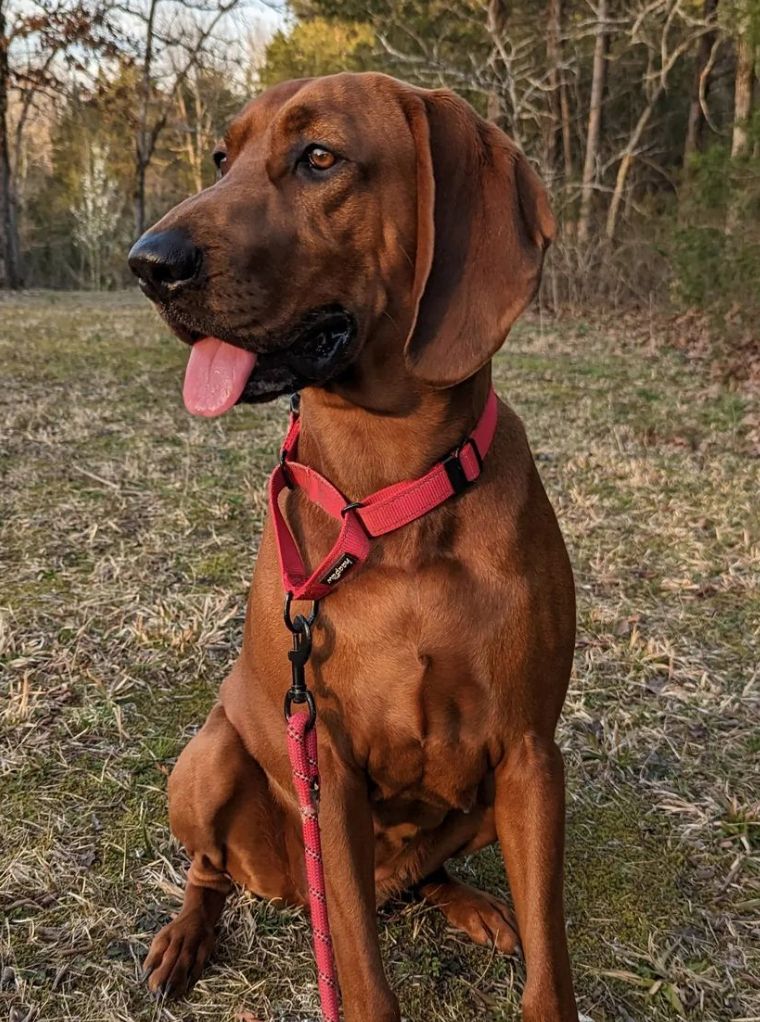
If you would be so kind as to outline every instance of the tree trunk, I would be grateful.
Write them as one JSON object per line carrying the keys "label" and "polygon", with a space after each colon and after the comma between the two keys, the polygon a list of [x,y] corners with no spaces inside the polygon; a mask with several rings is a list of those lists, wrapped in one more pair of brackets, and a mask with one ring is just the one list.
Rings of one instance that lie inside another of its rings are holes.
{"label": "tree trunk", "polygon": [[11,164],[11,157],[7,118],[9,85],[10,81],[8,54],[8,43],[4,5],[0,1],[0,214],[3,235],[2,252],[5,265],[4,269],[5,287],[12,289],[20,289],[23,285],[23,277],[20,256],[20,250]]}
{"label": "tree trunk", "polygon": [[562,0],[548,0],[547,17],[546,55],[547,59],[549,87],[548,100],[548,113],[544,146],[544,164],[547,171],[552,177],[559,163],[560,151],[561,109],[560,98],[561,66],[561,45],[560,41],[561,23],[561,8]]}
{"label": "tree trunk", "polygon": [[677,63],[693,47],[693,38],[687,34],[669,53],[667,47],[668,34],[671,22],[670,15],[676,8],[675,0],[663,21],[660,48],[660,66],[657,73],[657,84],[650,93],[645,106],[622,153],[612,198],[608,211],[606,226],[606,235],[609,240],[614,239],[628,175],[634,161],[643,137],[656,106],[666,91],[670,74]]}
{"label": "tree trunk", "polygon": [[[503,39],[510,13],[509,3],[505,0],[488,0],[486,13],[487,17],[486,26],[496,51],[503,56]],[[506,96],[501,96],[502,89],[500,85],[489,90],[487,97],[487,119],[507,132],[512,127],[514,135],[514,125],[510,125],[506,107]],[[511,74],[511,70],[507,66],[505,60],[505,74]]]}
{"label": "tree trunk", "polygon": [[[737,39],[737,58],[734,99],[734,118],[731,153],[732,160],[740,160],[749,154],[749,126],[752,114],[755,58],[755,47],[748,16],[740,27],[740,34]],[[725,233],[730,236],[738,229],[741,220],[743,203],[742,193],[736,182],[732,182],[731,194],[726,217]]]}
{"label": "tree trunk", "polygon": [[139,238],[145,231],[146,219],[145,197],[146,175],[146,164],[138,151],[136,162],[135,175],[134,202],[134,215],[135,239]]}
{"label": "tree trunk", "polygon": [[486,118],[493,123],[506,131],[508,127],[503,105],[500,95],[495,89],[490,89],[487,95],[486,106]]}
{"label": "tree trunk", "polygon": [[563,23],[563,0],[548,0],[547,15],[547,59],[549,70],[549,114],[545,147],[545,166],[555,172],[562,161],[565,180],[571,179],[573,172],[572,145],[569,97],[564,73],[563,62],[562,28]]}
{"label": "tree trunk", "polygon": [[656,105],[665,90],[664,84],[660,84],[654,92],[647,105],[642,112],[625,148],[619,165],[614,189],[608,212],[606,227],[606,237],[613,241],[616,231],[620,208],[625,191],[625,187],[629,171],[634,161],[636,151]]}
{"label": "tree trunk", "polygon": [[146,222],[145,197],[145,187],[147,166],[152,156],[152,143],[149,122],[151,96],[153,87],[152,70],[155,22],[159,0],[150,0],[150,4],[146,26],[145,52],[142,70],[139,121],[137,125],[135,155],[134,219],[136,239],[144,233]]}
{"label": "tree trunk", "polygon": [[202,153],[203,147],[201,143],[203,108],[196,82],[192,85],[193,93],[195,123],[191,126],[187,104],[183,89],[178,90],[177,97],[177,106],[182,127],[184,146],[193,185],[196,194],[203,189],[202,174]]}
{"label": "tree trunk", "polygon": [[582,181],[580,214],[578,224],[578,240],[582,245],[588,241],[591,211],[601,129],[602,109],[606,80],[609,35],[607,29],[607,0],[598,0],[597,15],[597,24],[593,63],[592,80],[586,146]]}
{"label": "tree trunk", "polygon": [[560,84],[560,102],[562,133],[564,166],[566,180],[571,180],[574,174],[574,166],[572,144],[570,99],[568,87],[563,74]]}
{"label": "tree trunk", "polygon": [[731,152],[732,158],[739,158],[747,154],[749,137],[748,131],[752,110],[752,105],[755,53],[749,25],[746,25],[737,42],[737,61],[735,85],[735,102]]}
{"label": "tree trunk", "polygon": [[[709,92],[710,82],[709,61],[717,36],[717,28],[701,37],[696,57],[684,148],[683,165],[687,167],[691,157],[702,149],[705,120],[702,102]],[[718,0],[703,0],[703,18],[705,22],[715,22],[718,6]]]}

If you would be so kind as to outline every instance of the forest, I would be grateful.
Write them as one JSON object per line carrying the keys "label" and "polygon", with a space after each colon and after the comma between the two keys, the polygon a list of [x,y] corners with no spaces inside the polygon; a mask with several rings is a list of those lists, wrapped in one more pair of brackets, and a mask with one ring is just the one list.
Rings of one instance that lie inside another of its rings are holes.
{"label": "forest", "polygon": [[550,188],[559,226],[540,297],[545,308],[664,309],[683,314],[709,314],[711,321],[751,342],[760,304],[760,87],[756,70],[760,38],[760,0],[304,0],[294,0],[286,7],[253,7],[244,0],[2,0],[0,19],[0,195],[2,234],[0,277],[5,288],[114,289],[130,283],[124,255],[134,238],[173,203],[213,182],[212,148],[230,116],[250,97],[278,80],[350,70],[380,70],[423,86],[453,88],[511,135],[535,164]]}

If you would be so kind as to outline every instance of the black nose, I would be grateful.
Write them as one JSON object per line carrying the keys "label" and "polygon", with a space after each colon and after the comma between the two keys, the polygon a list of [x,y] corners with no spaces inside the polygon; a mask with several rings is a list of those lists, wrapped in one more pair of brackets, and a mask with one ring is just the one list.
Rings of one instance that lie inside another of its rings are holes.
{"label": "black nose", "polygon": [[131,269],[150,296],[154,297],[177,291],[192,282],[197,275],[202,261],[202,252],[193,243],[184,231],[174,229],[170,230],[145,233],[134,245],[128,254],[128,262]]}

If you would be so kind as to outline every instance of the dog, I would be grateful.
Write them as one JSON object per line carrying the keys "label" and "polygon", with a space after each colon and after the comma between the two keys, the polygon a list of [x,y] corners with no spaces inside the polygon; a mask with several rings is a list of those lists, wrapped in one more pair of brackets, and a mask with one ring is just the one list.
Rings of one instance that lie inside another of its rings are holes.
{"label": "dog", "polygon": [[[218,181],[175,207],[133,246],[128,263],[174,333],[191,347],[183,396],[190,412],[213,417],[234,405],[301,391],[299,460],[322,474],[353,502],[385,486],[420,476],[471,432],[489,398],[492,357],[536,292],[554,223],[544,188],[522,154],[506,135],[449,90],[422,90],[378,73],[344,74],[278,84],[247,104],[214,152]],[[322,603],[309,673],[319,712],[320,822],[334,948],[346,1022],[400,1022],[399,1005],[382,968],[376,921],[376,906],[402,890],[414,889],[474,941],[508,954],[521,947],[527,969],[522,1004],[524,1022],[578,1022],[563,911],[564,769],[554,735],[571,672],[575,632],[574,584],[566,548],[516,413],[499,401],[496,431],[478,480],[418,520],[372,542],[369,556]],[[184,749],[168,781],[170,823],[191,859],[182,911],[155,936],[145,963],[150,991],[178,995],[194,984],[214,947],[216,925],[232,882],[289,906],[307,902],[301,824],[287,755],[282,705],[291,678],[275,530],[270,514],[264,530],[247,607],[242,649],[203,727]],[[307,564],[318,565],[334,544],[337,524],[297,488],[287,492],[281,506]],[[515,908],[448,875],[446,862],[499,841]]]}

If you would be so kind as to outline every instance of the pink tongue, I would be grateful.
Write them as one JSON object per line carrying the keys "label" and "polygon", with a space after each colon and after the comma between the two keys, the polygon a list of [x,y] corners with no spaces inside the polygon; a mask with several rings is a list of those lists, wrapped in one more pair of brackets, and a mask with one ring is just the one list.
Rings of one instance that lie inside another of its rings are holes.
{"label": "pink tongue", "polygon": [[210,417],[221,415],[234,405],[240,397],[256,363],[257,354],[243,350],[214,337],[206,337],[193,344],[186,369],[183,391],[184,402],[188,411],[195,415]]}

